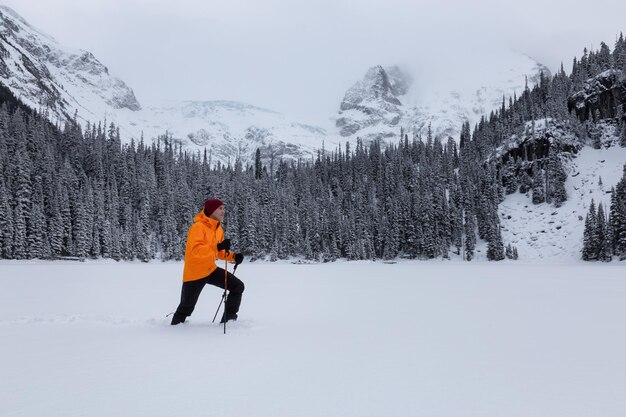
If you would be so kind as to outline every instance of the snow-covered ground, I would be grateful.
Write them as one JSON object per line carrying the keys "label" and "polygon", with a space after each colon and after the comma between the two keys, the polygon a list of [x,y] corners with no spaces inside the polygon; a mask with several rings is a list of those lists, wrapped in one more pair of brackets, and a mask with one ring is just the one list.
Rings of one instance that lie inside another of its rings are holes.
{"label": "snow-covered ground", "polygon": [[180,290],[181,263],[47,262],[0,262],[0,415],[4,417],[141,416],[400,416],[553,417],[624,416],[626,412],[626,332],[626,282],[622,263],[590,264],[571,260],[569,265],[505,261],[499,263],[448,261],[420,262],[339,262],[331,264],[244,263],[236,274],[247,284],[239,320],[223,334],[221,325],[210,323],[222,293],[218,288],[205,287],[193,316],[183,325],[172,327],[164,316],[176,307]]}

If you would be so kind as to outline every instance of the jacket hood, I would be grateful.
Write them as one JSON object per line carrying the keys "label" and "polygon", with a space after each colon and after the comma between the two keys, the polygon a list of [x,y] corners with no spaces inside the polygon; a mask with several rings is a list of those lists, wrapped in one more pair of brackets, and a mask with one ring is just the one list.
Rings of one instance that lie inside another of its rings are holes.
{"label": "jacket hood", "polygon": [[202,222],[207,224],[213,227],[217,227],[220,223],[220,222],[207,216],[204,214],[204,210],[202,208],[199,213],[195,215],[194,220],[194,222]]}

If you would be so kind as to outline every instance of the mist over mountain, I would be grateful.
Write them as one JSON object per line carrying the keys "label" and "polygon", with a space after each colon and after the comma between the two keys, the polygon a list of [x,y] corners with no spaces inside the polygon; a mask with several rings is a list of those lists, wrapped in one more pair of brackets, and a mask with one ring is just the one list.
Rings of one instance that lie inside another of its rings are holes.
{"label": "mist over mountain", "polygon": [[378,66],[369,69],[363,79],[354,84],[346,93],[339,110],[336,125],[342,137],[358,136],[365,139],[398,138],[401,128],[412,135],[426,136],[429,126],[434,136],[444,138],[451,137],[458,140],[462,124],[468,121],[472,127],[484,116],[489,116],[490,112],[501,107],[503,100],[508,104],[509,99],[520,95],[528,85],[532,87],[539,79],[541,73],[550,78],[550,70],[530,57],[507,50],[476,52],[468,56],[458,50],[458,62],[432,67],[439,60],[434,59],[405,68],[394,66],[386,68]]}
{"label": "mist over mountain", "polygon": [[92,53],[67,47],[30,25],[9,7],[0,6],[0,35],[2,40],[0,60],[0,80],[23,102],[45,114],[54,123],[77,118],[82,124],[113,123],[120,128],[123,143],[142,138],[149,142],[165,137],[189,151],[209,149],[215,161],[235,160],[252,161],[257,148],[261,149],[264,160],[279,158],[296,159],[313,157],[319,148],[334,149],[346,141],[355,143],[357,139],[396,141],[402,131],[424,136],[430,124],[436,136],[458,138],[461,126],[465,122],[475,123],[501,105],[502,99],[521,93],[527,79],[531,84],[542,70],[547,74],[547,69],[528,57],[506,51],[496,51],[487,57],[483,54],[463,58],[464,66],[433,70],[436,63],[428,61],[415,66],[374,66],[367,70],[365,76],[345,92],[343,100],[333,108],[323,109],[328,115],[327,124],[311,125],[272,110],[245,103],[221,100],[185,101],[168,101],[157,103],[140,103],[131,88],[122,80],[116,77]]}

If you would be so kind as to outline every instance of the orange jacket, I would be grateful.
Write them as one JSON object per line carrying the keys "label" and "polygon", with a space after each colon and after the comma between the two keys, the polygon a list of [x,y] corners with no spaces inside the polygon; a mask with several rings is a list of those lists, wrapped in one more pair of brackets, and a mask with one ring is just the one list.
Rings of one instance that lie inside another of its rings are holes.
{"label": "orange jacket", "polygon": [[216,261],[217,258],[233,262],[235,253],[230,251],[227,255],[226,250],[218,251],[217,244],[224,240],[224,233],[222,228],[220,222],[212,218],[207,217],[202,210],[194,218],[194,224],[189,228],[188,233],[185,254],[183,277],[183,282],[198,280],[206,277],[212,273],[217,268]]}

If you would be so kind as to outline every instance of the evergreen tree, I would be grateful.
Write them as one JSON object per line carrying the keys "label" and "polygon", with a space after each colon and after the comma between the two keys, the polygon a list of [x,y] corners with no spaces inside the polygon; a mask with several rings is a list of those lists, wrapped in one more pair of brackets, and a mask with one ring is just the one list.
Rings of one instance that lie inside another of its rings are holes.
{"label": "evergreen tree", "polygon": [[597,253],[595,259],[603,261],[610,261],[611,257],[610,236],[608,232],[607,221],[602,203],[599,203],[596,218],[596,237]]}
{"label": "evergreen tree", "polygon": [[613,53],[613,65],[615,69],[621,70],[626,72],[626,40],[625,42],[622,32],[620,35],[615,45]]}
{"label": "evergreen tree", "polygon": [[465,219],[464,230],[466,238],[465,243],[465,252],[464,254],[465,260],[470,261],[474,258],[476,241],[476,224],[475,215],[470,211],[465,211]]}
{"label": "evergreen tree", "polygon": [[532,180],[532,200],[533,204],[539,204],[545,202],[546,198],[545,187],[545,179],[544,170],[534,163],[533,168],[534,174]]}
{"label": "evergreen tree", "polygon": [[512,158],[508,158],[501,171],[502,183],[504,187],[506,194],[511,194],[516,192],[519,186],[517,177],[516,172],[516,168]]}
{"label": "evergreen tree", "polygon": [[507,259],[511,259],[512,257],[512,247],[510,243],[506,246],[505,251],[505,256]]}
{"label": "evergreen tree", "polygon": [[598,248],[597,225],[595,203],[592,198],[588,213],[585,219],[585,224],[583,238],[582,259],[586,261],[597,260]]}
{"label": "evergreen tree", "polygon": [[505,253],[501,235],[500,226],[499,221],[493,225],[488,239],[487,258],[489,260],[497,261],[505,259]]}
{"label": "evergreen tree", "polygon": [[18,140],[18,149],[15,161],[15,168],[13,182],[14,186],[15,204],[13,208],[14,222],[13,247],[12,251],[13,255],[16,259],[26,259],[29,257],[27,235],[28,237],[27,225],[31,220],[32,194],[31,171],[32,167],[30,158],[26,148],[25,140]]}
{"label": "evergreen tree", "polygon": [[255,179],[261,179],[262,173],[261,153],[259,148],[256,149],[255,158]]}
{"label": "evergreen tree", "polygon": [[532,179],[525,170],[522,170],[521,175],[519,181],[519,189],[520,193],[524,194],[528,192],[533,189],[532,188],[533,181]]}
{"label": "evergreen tree", "polygon": [[0,258],[11,259],[13,258],[13,252],[12,247],[14,227],[13,222],[13,213],[7,188],[5,186],[4,179],[0,177]]}
{"label": "evergreen tree", "polygon": [[613,190],[611,199],[610,216],[613,250],[614,254],[620,257],[620,260],[626,258],[626,164],[624,170],[624,174],[622,178],[614,188]]}
{"label": "evergreen tree", "polygon": [[[548,202],[552,203],[556,207],[560,207],[567,200],[567,195],[565,187],[565,183],[567,176],[563,167],[557,151],[556,151],[551,147],[549,153],[546,171],[546,181],[547,187],[546,194]],[[535,195],[533,192],[533,199]]]}

